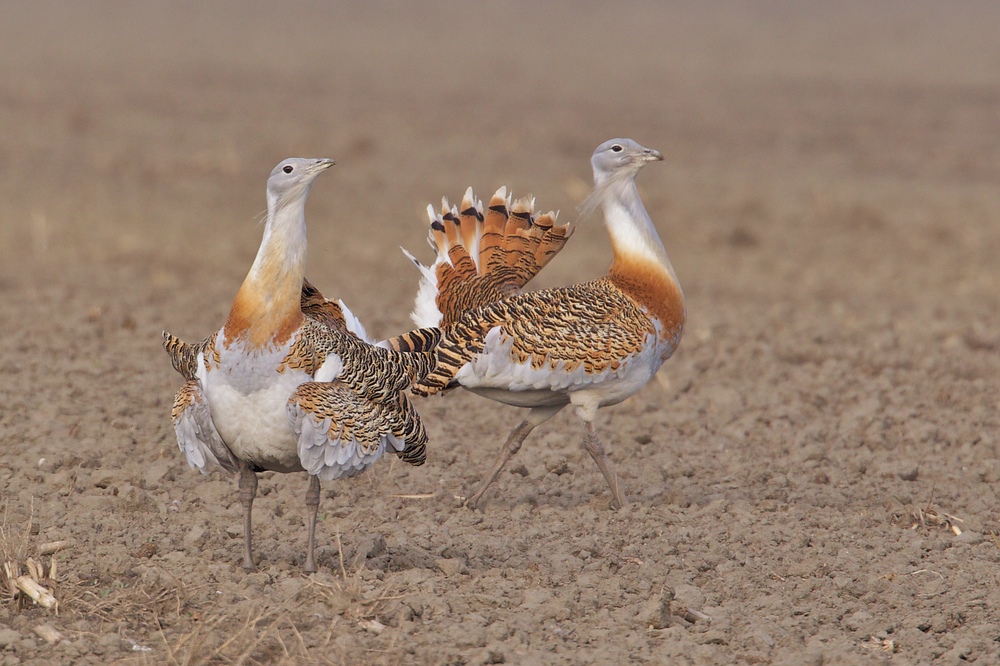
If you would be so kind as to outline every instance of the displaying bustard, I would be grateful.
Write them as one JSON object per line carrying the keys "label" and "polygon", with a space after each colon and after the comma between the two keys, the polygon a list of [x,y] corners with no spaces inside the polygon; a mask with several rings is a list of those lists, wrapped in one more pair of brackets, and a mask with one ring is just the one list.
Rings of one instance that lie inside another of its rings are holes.
{"label": "displaying bustard", "polygon": [[[309,482],[305,500],[309,513],[305,571],[315,571],[315,533],[321,482],[359,474],[389,450],[414,466],[424,463],[427,434],[403,390],[425,374],[432,360],[428,354],[406,354],[370,345],[363,328],[342,302],[329,301],[305,280],[306,245],[305,201],[316,177],[335,163],[329,159],[292,159],[283,160],[272,172],[267,183],[267,219],[259,252],[236,296],[224,327],[201,342],[191,346],[164,332],[164,345],[176,370],[187,379],[174,400],[172,419],[179,445],[190,465],[204,472],[215,462],[230,472],[239,472],[239,496],[244,512],[244,569],[253,570],[251,518],[259,471],[308,472]],[[434,331],[414,333],[425,344]]]}
{"label": "displaying bustard", "polygon": [[[686,317],[682,292],[664,247],[637,191],[635,178],[645,164],[663,159],[660,153],[628,139],[613,139],[598,146],[591,158],[595,187],[583,207],[602,207],[615,258],[606,277],[572,286],[525,292],[520,289],[564,243],[569,234],[545,216],[533,222],[525,204],[512,207],[499,191],[485,213],[467,192],[461,211],[445,210],[442,215],[431,214],[430,240],[438,255],[430,267],[421,266],[422,278],[413,315],[418,326],[442,326],[441,338],[435,345],[436,368],[413,387],[416,395],[433,394],[458,385],[493,400],[530,409],[526,418],[512,430],[490,472],[466,501],[473,508],[532,430],[570,404],[584,424],[583,444],[603,474],[619,506],[627,505],[626,495],[593,424],[598,408],[624,401],[647,383],[679,344]],[[498,261],[497,247],[511,247]]]}

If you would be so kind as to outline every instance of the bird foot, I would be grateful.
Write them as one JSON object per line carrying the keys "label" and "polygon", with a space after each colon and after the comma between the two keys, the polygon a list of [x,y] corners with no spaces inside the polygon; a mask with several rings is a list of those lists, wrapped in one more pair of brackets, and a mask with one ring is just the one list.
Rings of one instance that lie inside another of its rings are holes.
{"label": "bird foot", "polygon": [[317,572],[317,568],[315,562],[315,558],[312,553],[309,553],[306,558],[304,565],[303,570],[305,574],[312,574]]}
{"label": "bird foot", "polygon": [[482,497],[483,492],[479,492],[466,496],[468,497],[463,498],[463,506],[469,509],[474,511],[479,509],[479,503]]}

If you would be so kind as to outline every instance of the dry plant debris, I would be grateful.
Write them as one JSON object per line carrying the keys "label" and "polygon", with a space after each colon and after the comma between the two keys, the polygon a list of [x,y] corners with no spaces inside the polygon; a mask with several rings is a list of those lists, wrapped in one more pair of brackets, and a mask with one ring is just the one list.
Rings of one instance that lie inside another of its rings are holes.
{"label": "dry plant debris", "polygon": [[[51,556],[47,569],[45,563],[27,555],[30,549],[30,539],[32,528],[32,515],[28,517],[22,531],[12,527],[8,521],[7,506],[5,505],[3,519],[0,523],[0,581],[0,588],[5,588],[9,599],[19,611],[29,599],[34,603],[57,614],[60,606],[54,595],[55,583],[57,576],[57,560]],[[68,542],[55,542],[38,549],[40,553],[53,554],[68,546]]]}
{"label": "dry plant debris", "polygon": [[50,624],[46,623],[34,627],[33,630],[38,636],[45,640],[48,644],[53,645],[65,639],[65,636]]}
{"label": "dry plant debris", "polygon": [[887,638],[879,638],[873,634],[861,642],[861,647],[868,650],[889,653],[895,653],[899,651],[899,647],[894,640]]}
{"label": "dry plant debris", "polygon": [[911,522],[909,529],[914,530],[918,528],[928,529],[942,527],[950,530],[956,537],[964,533],[959,524],[964,523],[963,519],[933,507],[934,493],[932,489],[931,495],[927,503],[923,508],[917,507],[910,515]]}
{"label": "dry plant debris", "polygon": [[915,529],[919,528],[929,529],[933,527],[943,527],[948,529],[956,536],[961,535],[963,531],[959,526],[959,523],[964,523],[963,519],[957,517],[951,514],[937,510],[928,505],[926,508],[918,508],[912,513],[913,522],[909,529]]}
{"label": "dry plant debris", "polygon": [[[301,628],[288,618],[290,609],[317,601],[324,602],[331,608],[339,608],[339,616],[355,622],[361,629],[378,636],[390,629],[377,618],[379,607],[387,601],[401,598],[389,594],[388,587],[378,591],[372,599],[362,593],[362,582],[357,572],[350,576],[343,568],[335,580],[309,579],[306,585],[272,607],[264,601],[247,610],[235,612],[223,606],[210,608],[199,614],[199,621],[193,630],[181,636],[168,636],[163,627],[159,628],[162,644],[149,654],[140,656],[143,663],[163,663],[190,666],[213,664],[279,664],[316,663],[316,650],[331,652],[331,658],[317,663],[342,663],[335,657],[336,617],[328,626],[321,637],[304,638]],[[390,652],[396,646],[390,641]]]}

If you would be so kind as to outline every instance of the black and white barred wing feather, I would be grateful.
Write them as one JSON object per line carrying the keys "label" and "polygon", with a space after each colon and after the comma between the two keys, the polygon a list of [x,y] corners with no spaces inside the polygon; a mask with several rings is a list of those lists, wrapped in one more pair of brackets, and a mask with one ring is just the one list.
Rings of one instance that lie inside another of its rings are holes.
{"label": "black and white barred wing feather", "polygon": [[409,464],[420,465],[425,461],[427,436],[419,416],[404,392],[412,382],[426,375],[433,363],[431,354],[405,354],[367,344],[355,338],[339,335],[327,335],[321,345],[329,349],[324,365],[316,374],[317,381],[301,384],[289,399],[287,410],[290,425],[298,441],[300,462],[307,472],[324,480],[353,476],[364,470],[388,451],[396,454]]}
{"label": "black and white barred wing feather", "polygon": [[300,461],[307,472],[325,481],[338,478],[353,476],[363,471],[389,451],[395,453],[411,464],[420,465],[425,461],[426,434],[417,414],[404,396],[395,404],[372,401],[358,396],[353,390],[342,384],[309,382],[300,386],[291,397],[288,407],[288,415],[292,429],[298,439]]}

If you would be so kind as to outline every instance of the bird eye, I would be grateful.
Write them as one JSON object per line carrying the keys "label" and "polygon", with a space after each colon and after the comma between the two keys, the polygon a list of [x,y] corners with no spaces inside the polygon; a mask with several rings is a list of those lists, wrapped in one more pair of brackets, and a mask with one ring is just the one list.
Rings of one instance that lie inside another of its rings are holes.
{"label": "bird eye", "polygon": [[289,172],[290,174],[293,170],[293,166],[289,165],[286,165],[283,169],[284,173],[288,174]]}
{"label": "bird eye", "polygon": [[611,146],[611,150],[616,153],[622,152],[623,148],[620,144],[616,144]]}

